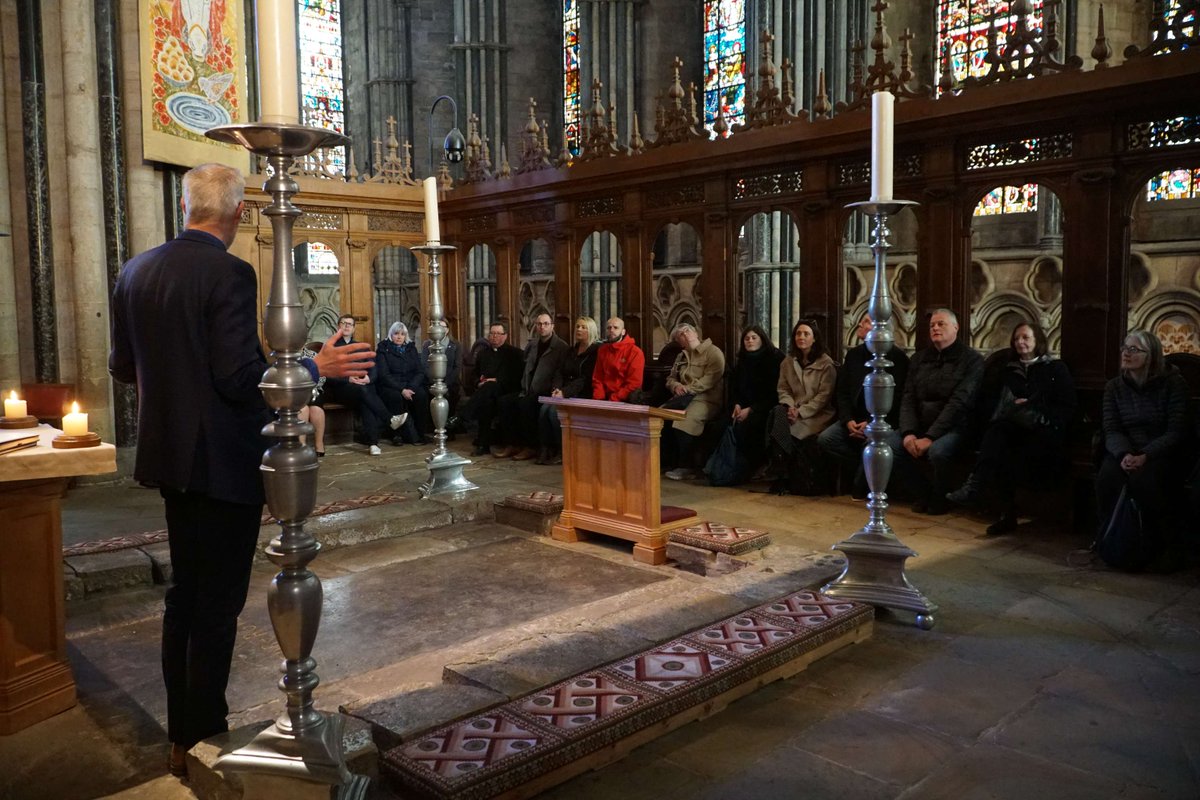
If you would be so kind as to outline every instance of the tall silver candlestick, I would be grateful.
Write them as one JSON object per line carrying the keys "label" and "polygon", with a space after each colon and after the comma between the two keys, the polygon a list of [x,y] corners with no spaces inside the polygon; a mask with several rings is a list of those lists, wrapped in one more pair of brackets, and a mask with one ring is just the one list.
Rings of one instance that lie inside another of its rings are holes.
{"label": "tall silver candlestick", "polygon": [[463,468],[471,464],[470,460],[446,449],[448,411],[449,405],[445,397],[447,390],[445,382],[447,363],[445,352],[447,332],[440,290],[440,254],[453,251],[455,247],[434,242],[411,248],[429,258],[430,292],[430,309],[428,319],[428,330],[431,342],[429,361],[430,374],[433,381],[430,407],[435,431],[435,450],[425,459],[429,469],[429,477],[418,489],[423,498],[451,494],[460,494],[479,488],[462,474]]}
{"label": "tall silver candlestick", "polygon": [[875,274],[868,309],[874,325],[866,337],[866,347],[873,357],[867,364],[871,369],[864,379],[864,396],[871,420],[866,429],[868,442],[863,453],[863,464],[869,488],[867,503],[869,521],[862,529],[832,547],[846,554],[847,564],[841,575],[820,590],[830,596],[916,612],[917,625],[926,631],[932,628],[937,607],[909,582],[905,573],[905,560],[918,554],[900,541],[886,521],[887,499],[886,489],[893,465],[893,453],[887,441],[891,428],[886,418],[894,402],[895,380],[886,368],[893,366],[886,356],[894,345],[892,325],[892,307],[886,283],[886,254],[889,247],[888,219],[916,202],[894,200],[887,202],[862,202],[849,205],[871,216],[874,222],[872,246]]}
{"label": "tall silver candlestick", "polygon": [[259,383],[265,399],[277,416],[263,431],[277,441],[264,454],[261,468],[269,511],[279,521],[280,533],[266,548],[267,557],[280,568],[269,589],[267,603],[276,638],[284,656],[278,688],[287,696],[287,709],[269,726],[244,747],[220,757],[216,767],[329,784],[339,798],[365,797],[367,778],[349,774],[342,749],[341,717],[321,713],[313,707],[312,692],[320,682],[312,654],[324,602],[320,579],[307,568],[319,553],[320,545],[303,527],[315,504],[319,463],[313,447],[300,444],[300,436],[313,434],[313,426],[299,421],[298,415],[310,399],[314,382],[299,358],[309,330],[300,301],[292,254],[293,226],[303,212],[290,202],[300,188],[288,173],[295,159],[318,148],[345,145],[349,138],[329,130],[296,125],[253,123],[223,126],[205,132],[214,140],[240,145],[267,159],[273,173],[263,186],[273,200],[262,212],[271,220],[273,233],[273,275],[263,328],[274,360]]}

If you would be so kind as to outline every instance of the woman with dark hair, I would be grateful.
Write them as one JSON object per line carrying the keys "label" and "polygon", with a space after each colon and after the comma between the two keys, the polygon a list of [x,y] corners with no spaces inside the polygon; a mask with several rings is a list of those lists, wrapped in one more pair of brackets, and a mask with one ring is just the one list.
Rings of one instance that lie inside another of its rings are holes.
{"label": "woman with dark hair", "polygon": [[430,400],[425,370],[416,344],[410,339],[407,326],[402,322],[394,322],[389,329],[388,338],[378,344],[376,354],[377,386],[380,397],[393,415],[407,415],[393,435],[393,444],[423,444],[428,443],[422,432],[430,429]]}
{"label": "woman with dark hair", "polygon": [[1128,333],[1121,348],[1120,373],[1106,384],[1103,399],[1104,454],[1096,482],[1098,518],[1102,526],[1109,521],[1122,489],[1127,487],[1137,501],[1150,530],[1160,533],[1156,549],[1170,551],[1181,544],[1182,521],[1177,512],[1185,507],[1181,492],[1185,469],[1182,458],[1187,432],[1188,385],[1179,372],[1164,361],[1161,344],[1156,336],[1144,330],[1135,330]]}
{"label": "woman with dark hair", "polygon": [[792,329],[792,348],[780,365],[776,389],[779,404],[771,412],[768,424],[771,471],[775,477],[769,492],[776,494],[817,494],[828,487],[828,477],[817,443],[817,437],[836,417],[832,399],[836,381],[837,367],[826,351],[820,329],[815,320],[801,319]]}
{"label": "woman with dark hair", "polygon": [[766,427],[769,414],[778,401],[777,386],[780,365],[785,355],[773,344],[769,335],[760,325],[752,324],[743,331],[740,346],[730,378],[731,423],[734,427],[738,448],[744,456],[749,475],[758,468],[766,456]]}
{"label": "woman with dark hair", "polygon": [[962,486],[945,497],[953,503],[972,507],[980,505],[987,490],[995,491],[1001,510],[1001,518],[987,528],[987,535],[1004,534],[1016,529],[1015,489],[1018,476],[1030,484],[1047,480],[1061,471],[1066,455],[1066,438],[1076,403],[1076,394],[1072,378],[1065,365],[1048,354],[1046,337],[1039,325],[1022,321],[1012,330],[1008,357],[998,381],[998,396],[991,399],[995,409],[985,428],[974,469]]}

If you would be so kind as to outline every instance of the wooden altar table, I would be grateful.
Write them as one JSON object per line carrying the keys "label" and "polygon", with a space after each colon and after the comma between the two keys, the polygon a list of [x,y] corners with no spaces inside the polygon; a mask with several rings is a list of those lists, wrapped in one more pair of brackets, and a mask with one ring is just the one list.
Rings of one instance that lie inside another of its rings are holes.
{"label": "wooden altar table", "polygon": [[39,445],[0,456],[0,597],[0,735],[12,734],[76,705],[75,685],[66,652],[65,612],[60,501],[72,476],[116,472],[115,446],[108,444],[76,449],[53,449],[49,443],[60,431],[42,425]]}

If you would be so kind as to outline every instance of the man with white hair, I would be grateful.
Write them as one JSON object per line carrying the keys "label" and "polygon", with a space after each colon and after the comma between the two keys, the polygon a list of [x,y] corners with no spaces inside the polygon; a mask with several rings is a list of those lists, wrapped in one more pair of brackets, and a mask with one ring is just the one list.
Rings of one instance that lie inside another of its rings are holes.
{"label": "man with white hair", "polygon": [[[159,490],[164,500],[173,575],[165,596],[161,655],[167,702],[170,772],[186,775],[185,752],[200,741],[227,730],[226,690],[240,611],[245,603],[264,502],[260,465],[266,442],[259,433],[270,416],[258,385],[267,366],[258,337],[257,279],[252,265],[226,252],[238,233],[243,209],[244,180],[238,169],[205,163],[184,175],[182,206],[186,229],[173,240],[131,259],[120,272],[112,300],[112,347],[108,367],[115,380],[138,385],[138,439],[133,478]],[[333,347],[333,336],[315,359],[306,362],[315,377],[363,376],[374,361],[370,345]]]}
{"label": "man with white hair", "polygon": [[678,466],[665,474],[671,480],[685,480],[698,476],[693,464],[696,440],[703,432],[705,424],[719,415],[723,401],[723,380],[725,361],[722,351],[708,339],[701,340],[699,332],[694,326],[685,323],[676,327],[671,336],[682,347],[665,384],[672,396],[661,407],[685,410],[685,419],[672,422],[674,436],[677,446]]}

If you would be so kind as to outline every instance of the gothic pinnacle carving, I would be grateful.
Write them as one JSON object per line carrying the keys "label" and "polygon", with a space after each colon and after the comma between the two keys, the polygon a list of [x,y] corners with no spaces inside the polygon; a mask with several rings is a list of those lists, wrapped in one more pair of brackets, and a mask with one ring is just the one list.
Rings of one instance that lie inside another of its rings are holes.
{"label": "gothic pinnacle carving", "polygon": [[677,56],[672,63],[673,80],[666,93],[667,102],[663,103],[663,96],[659,96],[656,110],[655,131],[655,140],[647,144],[648,149],[656,147],[703,138],[704,134],[696,128],[693,98],[691,111],[685,110],[683,103],[685,92],[681,83],[680,72],[684,62]]}
{"label": "gothic pinnacle carving", "polygon": [[893,44],[886,26],[885,13],[889,7],[887,0],[876,0],[871,9],[875,15],[875,27],[870,44],[874,57],[863,78],[861,70],[861,42],[856,47],[855,79],[851,85],[851,99],[847,104],[838,104],[838,111],[844,111],[865,108],[870,102],[870,95],[877,91],[888,91],[900,98],[921,98],[929,96],[931,89],[926,86],[910,86],[913,75],[911,67],[911,42],[914,36],[907,28],[900,37],[900,69],[898,74],[895,63],[887,59],[886,54]]}
{"label": "gothic pinnacle carving", "polygon": [[993,83],[1039,76],[1047,72],[1076,71],[1082,68],[1082,59],[1074,55],[1064,61],[1057,61],[1054,54],[1061,48],[1057,39],[1057,11],[1062,0],[1045,0],[1042,10],[1044,35],[1040,37],[1038,31],[1031,28],[1032,4],[1027,0],[1013,0],[1009,11],[1017,16],[1014,28],[1007,36],[1003,44],[999,43],[997,23],[1000,11],[991,17],[988,32],[988,49],[983,60],[992,67],[985,76],[969,77],[963,82],[965,87],[983,86]]}
{"label": "gothic pinnacle carving", "polygon": [[1101,3],[1098,10],[1098,27],[1094,45],[1090,53],[1092,57],[1096,62],[1095,69],[1108,68],[1108,60],[1112,55],[1112,49],[1107,40],[1105,29],[1103,4]]}

